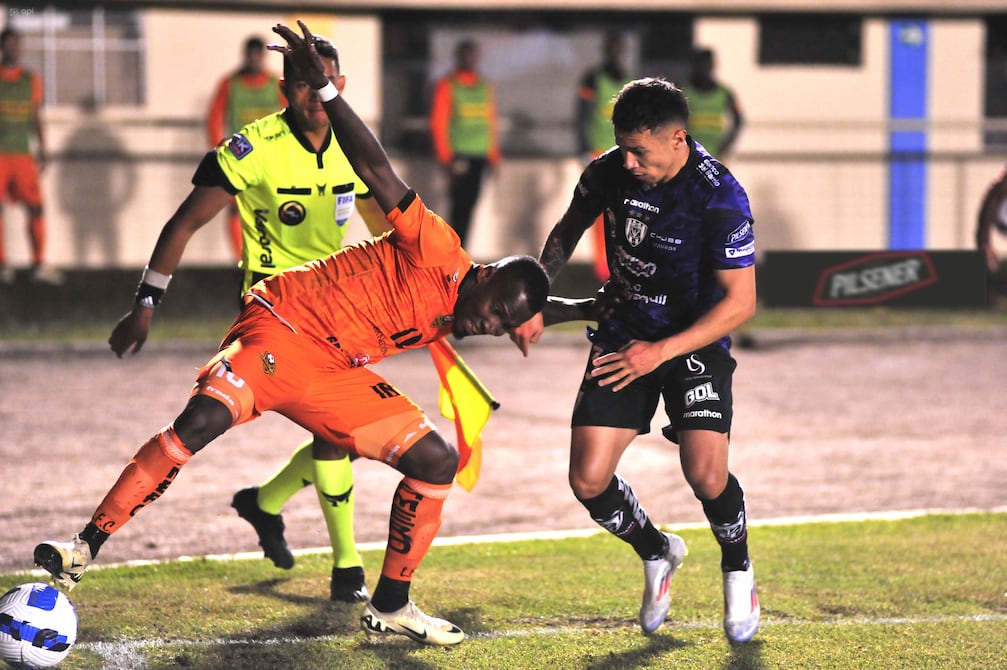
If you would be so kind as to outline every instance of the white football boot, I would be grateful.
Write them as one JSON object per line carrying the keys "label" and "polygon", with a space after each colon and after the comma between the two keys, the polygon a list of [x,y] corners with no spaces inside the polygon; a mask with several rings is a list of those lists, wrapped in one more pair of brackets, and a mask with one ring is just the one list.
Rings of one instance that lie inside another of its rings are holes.
{"label": "white football boot", "polygon": [[407,604],[398,610],[388,613],[377,611],[369,601],[365,613],[361,618],[362,627],[369,636],[376,634],[384,635],[390,633],[404,635],[420,643],[431,645],[454,645],[463,641],[466,635],[459,627],[448,621],[426,615],[410,600]]}
{"label": "white football boot", "polygon": [[670,583],[676,571],[682,564],[688,552],[684,540],[675,534],[665,533],[667,541],[667,550],[663,558],[643,561],[645,577],[645,587],[639,615],[640,624],[644,634],[651,634],[662,625],[670,609]]}
{"label": "white football boot", "polygon": [[725,605],[723,625],[728,640],[733,643],[742,643],[751,640],[758,630],[761,612],[756,589],[753,566],[750,564],[747,570],[724,572],[723,577],[724,599]]}
{"label": "white football boot", "polygon": [[34,563],[51,574],[55,582],[69,592],[79,583],[92,558],[90,547],[86,541],[80,539],[79,535],[75,535],[70,542],[46,541],[36,546],[34,550]]}

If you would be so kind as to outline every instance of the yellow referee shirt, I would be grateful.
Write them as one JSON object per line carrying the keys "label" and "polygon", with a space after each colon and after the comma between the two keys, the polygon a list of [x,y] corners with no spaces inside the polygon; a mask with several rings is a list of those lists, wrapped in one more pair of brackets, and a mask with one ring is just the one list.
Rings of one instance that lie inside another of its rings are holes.
{"label": "yellow referee shirt", "polygon": [[285,112],[281,111],[253,121],[215,150],[217,163],[234,190],[243,230],[243,251],[240,265],[244,270],[243,291],[263,275],[271,275],[284,269],[326,256],[342,246],[346,224],[354,210],[356,196],[370,197],[369,189],[355,173],[331,131],[324,146],[316,153],[304,136],[288,122]]}

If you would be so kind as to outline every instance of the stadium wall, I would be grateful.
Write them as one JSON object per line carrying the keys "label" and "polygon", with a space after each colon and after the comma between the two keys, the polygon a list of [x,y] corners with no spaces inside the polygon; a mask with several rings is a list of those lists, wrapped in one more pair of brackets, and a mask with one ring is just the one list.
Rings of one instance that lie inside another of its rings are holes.
{"label": "stadium wall", "polygon": [[[44,110],[51,161],[45,173],[50,262],[63,267],[140,267],[145,263],[161,226],[189,190],[191,174],[206,147],[202,119],[217,79],[237,64],[242,42],[251,32],[268,36],[271,24],[302,18],[340,44],[348,95],[367,122],[377,128],[381,117],[381,18],[363,13],[315,15],[169,9],[143,10],[147,103],[141,108],[105,108],[94,116],[72,106],[56,105]],[[889,242],[889,18],[871,16],[864,20],[862,65],[855,67],[761,67],[757,61],[758,23],[751,15],[712,16],[695,19],[695,41],[716,48],[719,76],[734,88],[746,112],[747,125],[729,165],[748,189],[757,221],[760,250],[883,249]],[[977,16],[928,18],[927,117],[922,125],[928,149],[923,197],[927,248],[971,249],[975,210],[988,179],[1003,164],[1005,156],[982,151],[984,22]],[[478,259],[536,250],[567,203],[580,169],[577,158],[508,158],[480,202],[470,249]],[[222,217],[193,239],[185,257],[188,265],[225,265],[231,263]],[[435,209],[444,210],[440,177],[431,160],[394,156],[397,167]],[[8,253],[13,264],[27,264],[28,252],[22,213],[7,206],[5,220]],[[364,229],[360,221],[352,221],[350,239],[357,239]],[[575,259],[587,260],[589,249],[579,249]],[[566,96],[556,104],[573,105]]]}

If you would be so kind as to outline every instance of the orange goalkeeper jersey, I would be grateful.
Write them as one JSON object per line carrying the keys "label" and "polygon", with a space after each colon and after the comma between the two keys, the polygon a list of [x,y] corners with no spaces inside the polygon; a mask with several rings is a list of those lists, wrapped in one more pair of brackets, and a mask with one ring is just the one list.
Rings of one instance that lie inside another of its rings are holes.
{"label": "orange goalkeeper jersey", "polygon": [[457,234],[441,217],[427,209],[418,195],[411,191],[388,217],[394,229],[380,237],[349,246],[321,259],[283,271],[254,285],[246,295],[266,306],[295,332],[314,339],[324,348],[331,348],[352,366],[365,365],[407,349],[419,348],[450,333],[459,284],[473,265],[469,256],[461,247]]}

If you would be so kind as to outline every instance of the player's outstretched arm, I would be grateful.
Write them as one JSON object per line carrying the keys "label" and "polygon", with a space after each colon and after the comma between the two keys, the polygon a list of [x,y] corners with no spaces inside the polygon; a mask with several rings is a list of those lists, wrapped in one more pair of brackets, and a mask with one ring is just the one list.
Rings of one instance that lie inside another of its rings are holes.
{"label": "player's outstretched arm", "polygon": [[147,339],[154,311],[167,286],[168,281],[180,262],[186,246],[192,235],[215,216],[232,200],[232,196],[222,188],[197,186],[183,202],[162,229],[137,292],[137,299],[130,311],[120,318],[108,340],[111,350],[120,358],[128,351],[133,354],[138,353]]}
{"label": "player's outstretched arm", "polygon": [[303,22],[298,21],[302,34],[298,34],[285,25],[277,24],[272,30],[286,41],[286,45],[269,45],[270,49],[287,54],[312,88],[319,92],[335,135],[354,170],[369,187],[385,213],[392,211],[407,193],[408,187],[395,172],[382,146],[374,135],[341,96],[327,97],[334,94],[334,85],[330,90],[327,85],[331,83],[325,75],[323,67],[314,45],[315,38]]}

